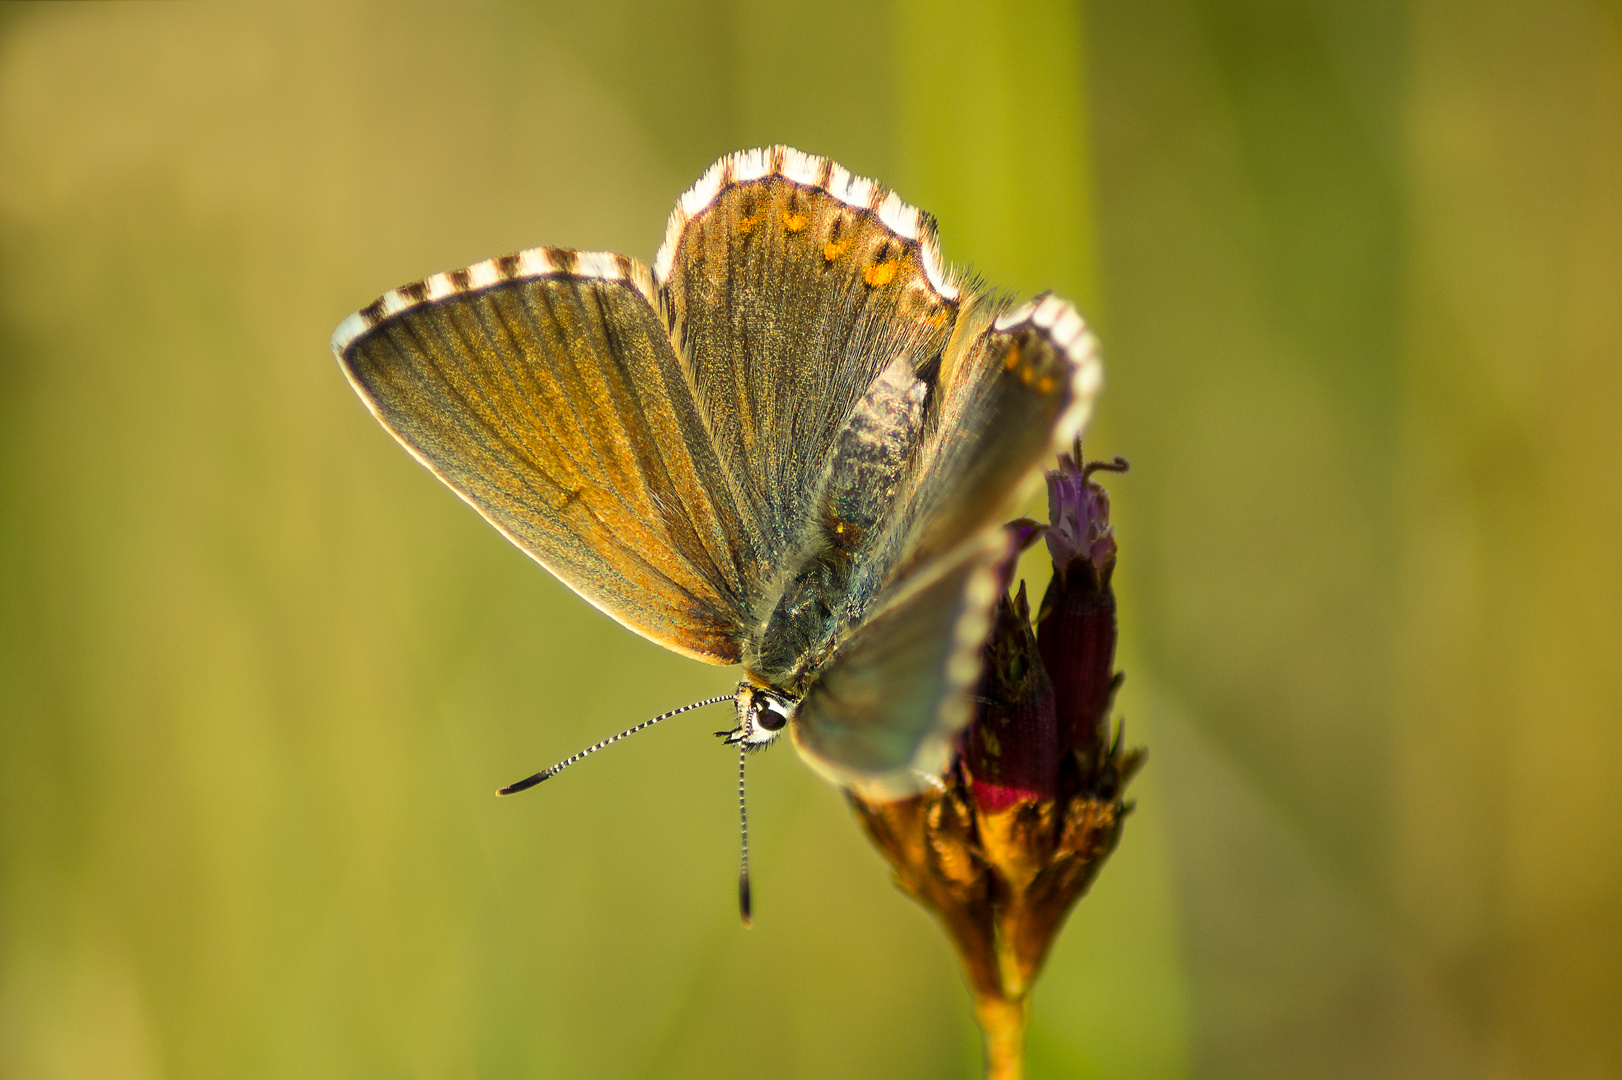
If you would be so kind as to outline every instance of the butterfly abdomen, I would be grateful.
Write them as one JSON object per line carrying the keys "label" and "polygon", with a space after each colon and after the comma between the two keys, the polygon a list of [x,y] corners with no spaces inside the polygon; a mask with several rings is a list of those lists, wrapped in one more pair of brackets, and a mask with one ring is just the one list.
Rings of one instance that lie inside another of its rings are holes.
{"label": "butterfly abdomen", "polygon": [[913,464],[922,428],[927,386],[914,377],[909,362],[899,357],[881,372],[857,403],[836,437],[801,529],[802,536],[792,574],[765,622],[755,654],[761,673],[776,685],[788,687],[814,672],[832,651],[841,630],[864,610],[873,596],[864,582],[877,582],[877,575],[857,576],[856,570],[877,547],[896,514],[897,497]]}

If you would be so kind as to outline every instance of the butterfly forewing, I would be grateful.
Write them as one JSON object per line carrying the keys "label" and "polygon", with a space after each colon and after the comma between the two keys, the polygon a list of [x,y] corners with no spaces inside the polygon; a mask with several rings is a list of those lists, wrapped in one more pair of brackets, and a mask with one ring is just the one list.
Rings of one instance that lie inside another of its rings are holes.
{"label": "butterfly forewing", "polygon": [[943,280],[929,221],[878,185],[854,177],[827,161],[780,147],[730,156],[711,170],[679,204],[655,268],[702,406],[711,418],[719,456],[770,537],[777,563],[790,562],[815,511],[809,501],[839,431],[878,373],[899,358],[916,370],[933,371],[949,335],[957,306],[955,289]]}
{"label": "butterfly forewing", "polygon": [[[766,570],[739,515],[731,482],[723,473],[662,319],[634,280],[647,272],[625,260],[551,250],[469,269],[444,296],[430,299],[434,278],[413,295],[391,294],[362,314],[360,330],[338,350],[354,385],[397,438],[510,538],[588,600],[637,632],[676,650],[716,663],[735,663],[751,582]],[[568,269],[588,260],[624,270],[617,278]],[[499,275],[510,277],[479,287],[472,282]]]}

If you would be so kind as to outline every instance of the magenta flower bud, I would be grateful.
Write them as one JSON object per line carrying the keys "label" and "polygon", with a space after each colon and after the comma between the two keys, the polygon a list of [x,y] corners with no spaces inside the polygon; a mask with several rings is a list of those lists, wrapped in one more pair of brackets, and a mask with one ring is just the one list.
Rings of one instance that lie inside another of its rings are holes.
{"label": "magenta flower bud", "polygon": [[985,649],[985,666],[977,693],[980,704],[961,741],[961,757],[971,780],[973,801],[982,812],[994,813],[1022,802],[1052,801],[1056,797],[1061,758],[1069,748],[1069,730],[1061,730],[1055,711],[1053,688],[1041,659],[1032,629],[1023,581],[1014,600],[1003,593]]}
{"label": "magenta flower bud", "polygon": [[1040,652],[1053,684],[1057,718],[1083,762],[1089,762],[1108,741],[1106,717],[1117,681],[1112,669],[1117,630],[1115,601],[1111,585],[1117,547],[1110,522],[1108,494],[1090,478],[1095,470],[1125,471],[1125,460],[1077,468],[1077,460],[1066,454],[1060,458],[1060,468],[1048,473],[1051,524],[1046,535],[1055,570],[1040,609],[1037,634]]}
{"label": "magenta flower bud", "polygon": [[1120,457],[1109,463],[1096,462],[1079,469],[1077,460],[1069,455],[1060,455],[1060,468],[1047,473],[1050,524],[1045,537],[1057,571],[1067,570],[1078,558],[1088,560],[1097,576],[1106,583],[1115,561],[1116,545],[1110,521],[1109,497],[1106,491],[1090,479],[1095,471],[1125,472],[1128,464]]}

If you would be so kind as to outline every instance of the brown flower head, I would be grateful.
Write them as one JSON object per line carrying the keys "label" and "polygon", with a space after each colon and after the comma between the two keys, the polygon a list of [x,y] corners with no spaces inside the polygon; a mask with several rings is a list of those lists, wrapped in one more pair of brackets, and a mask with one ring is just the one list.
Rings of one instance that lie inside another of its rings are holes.
{"label": "brown flower head", "polygon": [[1005,564],[1004,588],[986,644],[974,717],[960,737],[957,754],[940,789],[892,803],[870,802],[850,793],[850,802],[869,836],[890,863],[901,888],[938,916],[960,954],[987,1040],[989,1075],[1018,1077],[1028,994],[1070,907],[1083,894],[1118,841],[1129,808],[1121,793],[1144,756],[1107,739],[1107,715],[1119,677],[1113,671],[1115,605],[1110,583],[1117,553],[1106,492],[1091,479],[1098,470],[1125,471],[1125,461],[1081,467],[1080,445],[1048,475],[1050,523],[1044,528],[1026,520],[1010,523],[1011,547],[1016,554],[1045,531],[1054,571],[1034,629],[1023,582],[1011,596],[1006,590],[1014,556]]}

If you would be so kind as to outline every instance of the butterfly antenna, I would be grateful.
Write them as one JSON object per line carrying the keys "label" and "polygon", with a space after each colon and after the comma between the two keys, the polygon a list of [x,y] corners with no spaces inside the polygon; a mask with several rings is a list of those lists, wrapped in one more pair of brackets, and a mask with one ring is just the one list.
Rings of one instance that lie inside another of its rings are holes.
{"label": "butterfly antenna", "polygon": [[742,921],[746,927],[750,926],[752,909],[748,851],[748,835],[745,793],[745,768],[747,757],[747,747],[740,743],[739,785],[738,789],[741,832],[741,854],[739,884],[739,902]]}
{"label": "butterfly antenna", "polygon": [[551,767],[505,787],[496,792],[498,796],[510,795],[533,787],[557,774],[565,768],[602,749],[661,721],[697,708],[733,700],[736,695],[724,695],[686,705],[649,719],[611,737],[605,739],[559,762]]}

